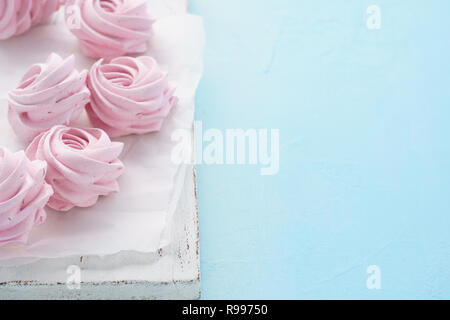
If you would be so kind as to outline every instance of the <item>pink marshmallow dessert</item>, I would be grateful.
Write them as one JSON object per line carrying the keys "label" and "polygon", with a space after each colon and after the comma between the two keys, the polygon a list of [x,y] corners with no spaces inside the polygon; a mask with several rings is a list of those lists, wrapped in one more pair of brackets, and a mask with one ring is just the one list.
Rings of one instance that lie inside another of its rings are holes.
{"label": "pink marshmallow dessert", "polygon": [[79,72],[74,68],[74,56],[72,55],[65,59],[63,59],[53,52],[45,63],[41,63],[31,66],[22,78],[21,82],[17,88],[9,92],[8,97],[9,108],[8,113],[8,119],[15,133],[20,139],[28,142],[41,133],[48,130],[55,125],[69,125],[79,117],[89,100],[90,93],[86,85],[87,71]]}
{"label": "pink marshmallow dessert", "polygon": [[152,27],[154,20],[149,14],[147,10],[147,0],[67,0],[65,8],[66,24],[74,35],[79,39],[81,48],[84,54],[92,58],[112,58],[128,54],[145,52],[148,47],[148,40],[152,37],[153,31]]}
{"label": "pink marshmallow dessert", "polygon": [[0,40],[4,40],[24,33],[34,26],[47,20],[55,12],[59,9],[60,4],[60,0],[2,0],[0,3]]}
{"label": "pink marshmallow dessert", "polygon": [[46,181],[54,188],[54,194],[48,202],[48,206],[59,211],[67,211],[74,207],[91,207],[98,201],[99,196],[103,196],[120,191],[117,179],[123,172],[124,165],[118,158],[122,151],[124,145],[119,142],[112,142],[106,133],[100,129],[93,128],[83,129],[60,126],[56,126],[35,138],[26,151],[27,156],[33,160],[42,160],[48,163]]}
{"label": "pink marshmallow dessert", "polygon": [[146,56],[136,58],[128,57],[115,58],[110,63],[102,64],[102,59],[94,64],[90,71],[88,78],[88,86],[91,92],[91,100],[86,109],[93,126],[103,129],[112,137],[126,136],[132,134],[144,134],[159,131],[165,119],[171,110],[178,102],[178,98],[174,96],[175,87],[169,83],[167,73],[163,72],[153,58]]}
{"label": "pink marshmallow dessert", "polygon": [[0,147],[0,247],[7,245],[19,245],[26,244],[30,233],[33,228],[46,220],[46,213],[44,208],[48,200],[53,193],[51,186],[46,183],[45,179],[47,164],[43,161],[36,160],[31,162],[25,155],[23,151],[12,153],[5,149]]}

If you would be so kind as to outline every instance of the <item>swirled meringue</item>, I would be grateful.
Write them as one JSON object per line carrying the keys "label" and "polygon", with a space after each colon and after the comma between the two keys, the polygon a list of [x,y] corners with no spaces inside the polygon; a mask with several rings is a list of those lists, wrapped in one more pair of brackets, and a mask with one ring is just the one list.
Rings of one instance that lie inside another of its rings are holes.
{"label": "swirled meringue", "polygon": [[20,35],[28,30],[32,27],[46,20],[55,12],[59,9],[60,4],[60,0],[2,0],[0,3],[0,40],[4,40],[16,35]]}
{"label": "swirled meringue", "polygon": [[154,20],[147,12],[147,0],[67,0],[65,13],[66,19],[66,23],[71,31],[80,41],[81,48],[85,55],[94,58],[111,58],[120,56],[130,53],[141,53],[147,51],[147,42],[151,37],[153,33],[152,27]]}
{"label": "swirled meringue", "polygon": [[53,193],[51,186],[44,181],[47,165],[42,161],[30,161],[25,155],[23,151],[12,153],[5,149],[0,147],[0,247],[9,244],[26,244],[29,234],[33,227],[44,222],[46,218],[46,213],[44,208],[48,200]]}
{"label": "swirled meringue", "polygon": [[90,93],[86,85],[87,70],[80,73],[74,68],[74,57],[73,55],[64,60],[56,54],[52,53],[44,64],[36,64],[31,67],[23,77],[19,86],[15,89],[9,92],[8,97],[9,106],[8,119],[14,131],[22,140],[30,141],[39,134],[49,129],[55,125],[61,124],[68,125],[78,118],[89,100]]}
{"label": "swirled meringue", "polygon": [[48,165],[46,180],[54,189],[54,194],[48,202],[48,206],[59,211],[67,211],[75,206],[82,207],[88,207],[94,205],[100,196],[120,191],[117,179],[123,172],[124,165],[118,158],[123,148],[123,144],[119,142],[112,142],[108,136],[103,130],[94,128],[82,129],[63,126],[56,126],[48,131],[41,134],[35,138],[26,151],[27,156],[31,159],[45,160]]}
{"label": "swirled meringue", "polygon": [[91,102],[85,107],[93,125],[106,131],[111,137],[115,137],[133,134],[143,134],[160,130],[164,120],[178,100],[174,95],[175,87],[168,82],[167,74],[162,72],[155,60],[147,55],[138,58],[124,57],[113,59],[110,63],[102,65],[102,59],[94,64],[90,71],[88,78],[88,86],[91,91]]}

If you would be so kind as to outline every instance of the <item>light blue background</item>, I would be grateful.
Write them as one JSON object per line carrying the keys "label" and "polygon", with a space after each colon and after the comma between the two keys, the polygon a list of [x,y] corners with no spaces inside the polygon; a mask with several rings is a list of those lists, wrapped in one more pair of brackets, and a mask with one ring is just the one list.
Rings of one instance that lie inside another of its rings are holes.
{"label": "light blue background", "polygon": [[[280,129],[280,173],[275,176],[259,176],[259,166],[198,166],[201,245],[202,298],[335,299],[450,298],[450,21],[450,1],[374,0],[191,0],[191,12],[204,16],[207,39],[205,55],[205,74],[198,93],[196,119],[203,121],[203,128],[276,128]],[[381,30],[368,30],[366,26],[366,8],[374,3],[381,8],[382,21]],[[366,289],[367,267],[373,263],[381,268],[382,290]]]}

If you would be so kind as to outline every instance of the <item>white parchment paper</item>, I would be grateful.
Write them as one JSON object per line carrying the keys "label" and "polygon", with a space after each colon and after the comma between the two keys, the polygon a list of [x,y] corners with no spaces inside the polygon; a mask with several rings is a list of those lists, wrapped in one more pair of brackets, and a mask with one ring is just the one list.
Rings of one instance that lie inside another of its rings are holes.
{"label": "white parchment paper", "polygon": [[[119,180],[121,192],[101,199],[94,207],[82,209],[77,208],[65,213],[59,213],[47,208],[48,216],[46,223],[33,230],[27,246],[0,248],[0,265],[16,258],[55,258],[76,255],[108,255],[123,251],[153,252],[169,244],[172,219],[184,182],[186,166],[176,164],[171,161],[171,152],[176,143],[170,138],[175,129],[191,130],[193,121],[195,91],[202,74],[202,53],[204,45],[204,32],[201,18],[183,13],[186,0],[152,0],[149,8],[158,19],[154,26],[155,36],[151,41],[150,49],[148,55],[153,56],[169,74],[169,79],[177,85],[176,95],[181,99],[178,104],[172,111],[160,132],[143,136],[132,136],[116,139],[126,144],[121,158],[126,167],[123,175]],[[7,92],[15,87],[28,67],[37,62],[44,62],[51,52],[55,52],[64,57],[75,53],[77,69],[88,69],[95,61],[84,56],[79,49],[77,39],[69,32],[64,24],[62,12],[59,12],[48,24],[37,27],[22,36],[0,42],[0,145],[8,148],[12,151],[22,150],[27,146],[17,140],[7,120]],[[82,126],[88,123],[84,114],[78,125]]]}

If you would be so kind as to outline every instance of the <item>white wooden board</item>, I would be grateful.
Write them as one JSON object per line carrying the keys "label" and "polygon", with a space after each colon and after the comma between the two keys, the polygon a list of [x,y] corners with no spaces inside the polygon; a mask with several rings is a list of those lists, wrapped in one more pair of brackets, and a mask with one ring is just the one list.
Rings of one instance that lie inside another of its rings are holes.
{"label": "white wooden board", "polygon": [[[105,257],[89,256],[85,257],[79,256],[55,259],[43,259],[17,267],[0,267],[0,299],[198,299],[200,295],[200,277],[199,244],[195,168],[191,166],[187,171],[184,188],[175,214],[171,245],[156,253],[148,254],[133,252],[125,252]],[[160,10],[169,10],[175,13],[181,10],[187,10],[187,0],[166,0],[166,4]],[[81,283],[79,289],[68,281],[75,275],[74,268],[79,268]]]}
{"label": "white wooden board", "polygon": [[[165,248],[154,254],[145,254],[133,252],[125,252],[103,258],[91,256],[85,257],[73,257],[61,259],[45,259],[18,267],[0,267],[0,299],[153,299],[198,299],[200,295],[200,274],[197,208],[195,180],[195,171],[192,167],[187,173],[184,189],[174,217],[174,229],[172,243],[169,247]],[[66,284],[69,278],[68,269],[72,265],[80,267],[81,282],[80,289],[72,289]]]}

